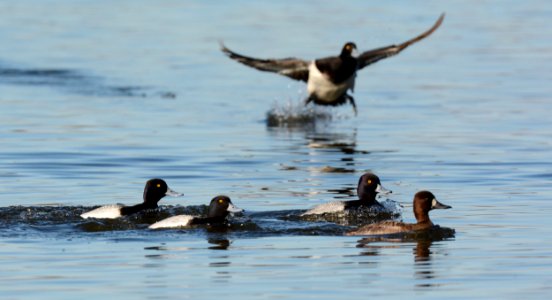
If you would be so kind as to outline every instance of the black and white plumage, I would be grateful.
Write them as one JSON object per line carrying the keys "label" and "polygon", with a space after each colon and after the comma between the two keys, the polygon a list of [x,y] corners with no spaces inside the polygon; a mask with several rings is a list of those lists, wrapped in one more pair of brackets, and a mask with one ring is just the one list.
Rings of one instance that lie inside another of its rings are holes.
{"label": "black and white plumage", "polygon": [[302,216],[313,215],[317,215],[329,213],[335,213],[347,211],[353,211],[362,208],[378,207],[383,208],[385,207],[376,200],[377,194],[389,194],[392,192],[382,186],[379,176],[369,172],[362,175],[359,179],[357,189],[358,200],[342,201],[337,201],[321,204],[314,207],[303,213]]}
{"label": "black and white plumage", "polygon": [[190,215],[178,215],[167,218],[153,224],[148,227],[151,229],[174,228],[186,227],[186,226],[207,224],[216,225],[225,223],[228,215],[235,213],[242,212],[243,210],[233,205],[232,200],[227,196],[221,195],[213,198],[210,203],[207,217],[202,217]]}
{"label": "black and white plumage", "polygon": [[361,69],[380,60],[397,54],[409,46],[431,35],[441,24],[444,18],[443,13],[432,27],[418,36],[400,44],[396,44],[367,51],[357,55],[357,46],[350,41],[344,45],[339,56],[334,56],[308,61],[296,58],[272,59],[261,59],[245,56],[232,51],[221,43],[221,49],[228,57],[248,66],[264,71],[277,73],[296,80],[307,82],[308,97],[305,104],[312,102],[319,105],[328,105],[335,106],[350,102],[356,114],[356,105],[353,97],[346,92],[349,90],[354,91],[356,72]]}
{"label": "black and white plumage", "polygon": [[137,213],[146,210],[155,209],[158,207],[158,203],[163,197],[168,196],[178,197],[183,196],[183,194],[176,192],[169,188],[166,182],[161,179],[155,178],[147,181],[143,193],[143,203],[138,204],[131,206],[126,206],[118,204],[102,206],[90,211],[81,214],[81,217],[85,219],[91,218],[104,219],[113,219]]}

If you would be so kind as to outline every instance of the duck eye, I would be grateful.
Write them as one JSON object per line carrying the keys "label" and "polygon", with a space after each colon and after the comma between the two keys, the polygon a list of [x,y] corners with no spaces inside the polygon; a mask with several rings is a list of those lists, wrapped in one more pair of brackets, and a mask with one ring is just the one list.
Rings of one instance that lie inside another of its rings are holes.
{"label": "duck eye", "polygon": [[367,180],[367,183],[368,185],[372,184],[372,180],[368,179],[370,180]]}
{"label": "duck eye", "polygon": [[160,188],[161,186],[162,185],[158,183],[156,186],[158,187],[156,188]]}
{"label": "duck eye", "polygon": [[223,199],[219,199],[218,201],[221,205],[224,201]]}

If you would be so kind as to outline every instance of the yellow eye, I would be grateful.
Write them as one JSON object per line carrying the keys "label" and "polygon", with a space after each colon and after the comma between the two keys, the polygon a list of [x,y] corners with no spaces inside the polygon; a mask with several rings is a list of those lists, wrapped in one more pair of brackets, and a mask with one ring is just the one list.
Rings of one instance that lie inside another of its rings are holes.
{"label": "yellow eye", "polygon": [[347,45],[346,48],[347,50],[351,50],[351,46],[349,45]]}
{"label": "yellow eye", "polygon": [[159,188],[161,187],[161,184],[157,183],[159,184],[155,185]]}
{"label": "yellow eye", "polygon": [[222,204],[224,201],[223,199],[219,199],[218,202]]}
{"label": "yellow eye", "polygon": [[373,181],[369,179],[368,181],[367,179],[367,183],[369,186],[372,182]]}

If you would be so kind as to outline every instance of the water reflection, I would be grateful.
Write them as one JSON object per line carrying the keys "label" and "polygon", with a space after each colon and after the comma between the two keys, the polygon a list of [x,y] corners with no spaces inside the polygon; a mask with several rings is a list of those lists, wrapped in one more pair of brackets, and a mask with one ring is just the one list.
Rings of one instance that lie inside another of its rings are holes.
{"label": "water reflection", "polygon": [[216,246],[212,246],[208,247],[208,249],[215,250],[228,250],[228,248],[231,244],[231,241],[227,239],[223,238],[224,239],[218,238],[210,238],[207,240],[209,244],[212,244]]}
{"label": "water reflection", "polygon": [[[209,257],[210,262],[208,263],[209,268],[214,268],[216,269],[214,273],[212,273],[211,278],[215,283],[227,283],[232,277],[232,273],[225,269],[231,266],[232,264],[230,255],[226,254],[221,255],[220,252],[211,252],[217,254],[210,254]],[[207,239],[208,243],[215,246],[209,246],[208,249],[213,250],[228,250],[228,249],[232,242],[228,239],[224,237],[212,237]]]}
{"label": "water reflection", "polygon": [[157,91],[151,92],[151,88],[133,85],[123,86],[119,86],[108,84],[106,78],[79,70],[65,69],[56,68],[50,69],[23,67],[3,62],[0,62],[0,83],[16,85],[44,86],[59,89],[63,91],[73,93],[91,96],[124,97],[148,97],[153,96],[170,99],[176,98],[176,93],[171,91]]}
{"label": "water reflection", "polygon": [[359,172],[356,160],[357,155],[365,155],[370,154],[370,151],[357,149],[357,127],[341,128],[336,129],[335,126],[330,127],[322,121],[315,121],[313,124],[309,123],[304,126],[295,126],[267,127],[267,131],[269,135],[277,140],[284,141],[285,152],[290,153],[289,159],[282,163],[281,169],[290,171],[301,170],[306,170],[312,173],[352,173]]}
{"label": "water reflection", "polygon": [[424,240],[419,240],[413,250],[414,257],[415,265],[414,263],[415,271],[415,277],[419,283],[415,285],[418,288],[427,288],[432,287],[437,285],[430,282],[436,277],[433,268],[431,260],[431,253],[430,248],[432,244],[432,241]]}
{"label": "water reflection", "polygon": [[[412,249],[412,252],[414,260],[414,277],[416,281],[415,287],[424,289],[434,287],[438,285],[434,283],[434,280],[439,277],[433,268],[432,253],[431,248],[434,241],[430,239],[418,239]],[[388,249],[392,248],[397,249],[405,247],[410,245],[409,240],[405,240],[401,238],[385,237],[370,237],[359,240],[356,247],[364,250],[358,254],[362,256],[378,256],[383,249]],[[382,246],[381,242],[386,242]]]}

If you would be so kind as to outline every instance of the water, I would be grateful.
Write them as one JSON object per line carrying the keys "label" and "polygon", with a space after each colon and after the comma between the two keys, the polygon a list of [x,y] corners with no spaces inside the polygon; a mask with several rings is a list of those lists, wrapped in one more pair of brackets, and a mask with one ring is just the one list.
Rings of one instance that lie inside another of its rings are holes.
{"label": "water", "polygon": [[[0,274],[2,299],[96,299],[100,297],[146,299],[216,298],[243,299],[326,299],[362,297],[411,298],[549,298],[552,293],[551,201],[552,163],[551,102],[551,6],[545,1],[400,2],[386,4],[358,2],[244,2],[218,3],[167,1],[160,4],[147,1],[36,1],[0,2],[0,139],[0,216]],[[305,96],[304,85],[273,74],[262,73],[237,64],[220,53],[217,42],[222,39],[231,49],[254,56],[315,58],[337,53],[345,41],[354,40],[361,50],[403,41],[428,28],[443,11],[448,14],[442,26],[434,35],[394,57],[362,70],[357,79],[355,95],[359,112],[355,118],[349,106],[315,111],[323,117],[287,124],[267,122],[267,112],[292,108]],[[376,173],[393,193],[390,199],[403,205],[402,220],[412,221],[411,199],[416,190],[429,189],[453,209],[431,212],[434,223],[456,230],[453,238],[368,241],[341,235],[354,225],[297,220],[286,216],[324,202],[353,199],[357,178],[368,169]],[[144,182],[153,176],[166,179],[170,187],[187,195],[183,198],[164,198],[163,214],[202,208],[216,194],[227,194],[248,213],[230,229],[145,230],[146,221],[138,217],[120,221],[92,223],[78,219],[78,213],[97,205],[116,203],[134,204],[140,201]]]}

